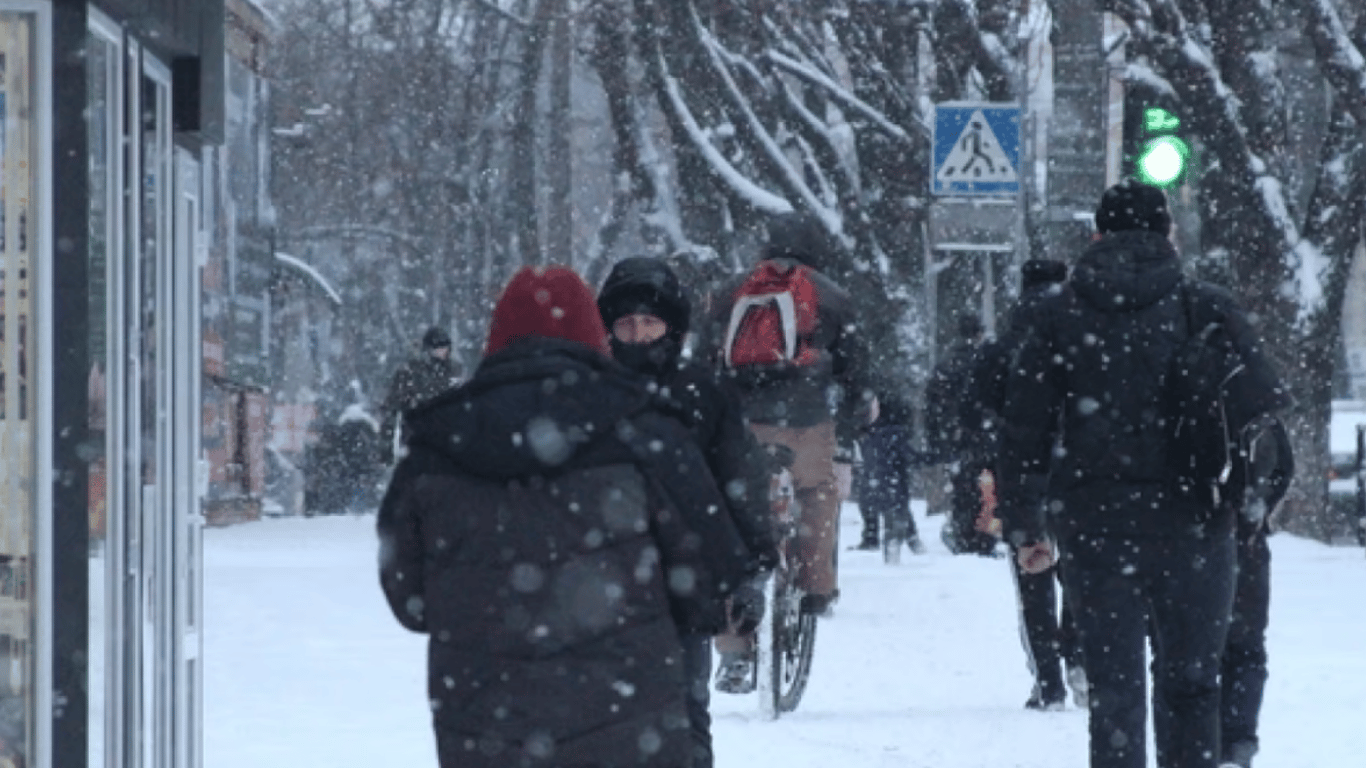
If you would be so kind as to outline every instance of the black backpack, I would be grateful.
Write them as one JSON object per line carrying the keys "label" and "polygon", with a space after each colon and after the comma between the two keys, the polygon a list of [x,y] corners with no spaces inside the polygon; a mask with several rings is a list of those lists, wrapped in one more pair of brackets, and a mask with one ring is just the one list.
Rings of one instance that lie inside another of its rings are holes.
{"label": "black backpack", "polygon": [[1222,318],[1207,312],[1199,316],[1184,285],[1179,290],[1188,334],[1172,356],[1163,386],[1163,412],[1169,465],[1181,492],[1218,506],[1224,488],[1230,479],[1238,449],[1238,436],[1243,426],[1230,418],[1228,400],[1231,384],[1246,368]]}

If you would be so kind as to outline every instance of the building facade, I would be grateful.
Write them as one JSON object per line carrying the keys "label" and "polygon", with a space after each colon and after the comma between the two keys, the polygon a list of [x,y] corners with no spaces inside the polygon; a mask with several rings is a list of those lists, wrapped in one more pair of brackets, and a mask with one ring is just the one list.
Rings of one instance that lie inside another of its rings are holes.
{"label": "building facade", "polygon": [[200,765],[200,531],[202,526],[200,275],[206,251],[204,161],[223,136],[224,12],[222,0],[0,0],[0,417],[4,504],[0,511],[0,666],[0,764],[33,767],[188,768]]}

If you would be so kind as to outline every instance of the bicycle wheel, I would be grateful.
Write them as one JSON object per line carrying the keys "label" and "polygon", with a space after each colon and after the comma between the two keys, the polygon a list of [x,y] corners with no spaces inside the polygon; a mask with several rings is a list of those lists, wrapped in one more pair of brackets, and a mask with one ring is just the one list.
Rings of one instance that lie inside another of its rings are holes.
{"label": "bicycle wheel", "polygon": [[816,615],[801,612],[801,592],[789,583],[787,573],[778,573],[774,579],[774,598],[772,603],[770,641],[769,688],[774,716],[795,710],[800,702],[807,684],[812,662],[817,622]]}

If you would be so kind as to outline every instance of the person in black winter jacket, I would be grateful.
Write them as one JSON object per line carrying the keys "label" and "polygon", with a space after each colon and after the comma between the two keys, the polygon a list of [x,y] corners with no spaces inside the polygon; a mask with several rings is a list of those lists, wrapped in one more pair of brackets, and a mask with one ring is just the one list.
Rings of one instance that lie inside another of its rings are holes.
{"label": "person in black winter jacket", "polygon": [[728,516],[696,512],[725,505],[697,446],[677,419],[658,411],[658,399],[636,376],[613,361],[591,291],[575,273],[563,267],[525,268],[513,277],[495,308],[485,354],[472,380],[415,412],[409,452],[396,469],[378,517],[381,586],[392,612],[405,628],[428,635],[428,691],[441,768],[652,766],[690,768],[693,764],[679,636],[724,627],[723,598],[750,575],[751,556]]}
{"label": "person in black winter jacket", "polygon": [[381,418],[379,434],[379,456],[381,463],[388,464],[393,462],[395,434],[402,427],[405,431],[408,426],[405,421],[408,414],[418,407],[457,385],[461,377],[460,370],[451,358],[452,342],[446,331],[438,326],[431,326],[424,334],[421,341],[422,353],[407,361],[395,371],[381,409]]}
{"label": "person in black winter jacket", "polygon": [[1234,601],[1234,512],[1179,482],[1164,420],[1163,397],[1166,374],[1178,348],[1196,331],[1191,317],[1218,317],[1246,366],[1246,386],[1231,410],[1268,413],[1284,406],[1286,397],[1271,371],[1248,320],[1231,296],[1211,285],[1183,277],[1177,252],[1168,239],[1171,220],[1162,191],[1127,180],[1106,191],[1095,215],[1100,236],[1079,259],[1061,292],[1039,304],[1009,376],[1004,407],[1004,436],[1000,466],[1005,530],[1022,568],[1035,573],[1053,564],[1055,542],[1089,680],[1090,768],[1144,768],[1146,761],[1145,643],[1151,632],[1156,678],[1152,690],[1171,727],[1157,728],[1158,764],[1186,768],[1215,768],[1219,760],[1220,663]]}
{"label": "person in black winter jacket", "polygon": [[[1067,679],[1076,683],[1077,706],[1085,706],[1084,673],[1075,641],[1075,632],[1070,610],[1064,604],[1060,613],[1058,602],[1059,570],[1055,567],[1039,573],[1027,573],[1016,562],[1012,569],[1017,590],[1022,635],[1029,668],[1034,678],[1034,688],[1025,706],[1030,709],[1045,711],[1063,709],[1066,696],[1063,668],[1066,661]],[[999,338],[982,343],[974,360],[967,402],[971,403],[962,413],[964,430],[987,435],[992,442],[991,455],[994,460],[1000,449],[1001,417],[1011,365],[1030,323],[1030,316],[1042,301],[1059,293],[1067,275],[1067,265],[1061,261],[1029,260],[1021,267],[1021,297],[1009,314],[1005,330]]]}
{"label": "person in black winter jacket", "polygon": [[[640,257],[620,261],[613,267],[596,299],[615,360],[648,378],[663,398],[676,404],[681,418],[705,456],[713,476],[724,491],[730,516],[748,545],[756,573],[771,571],[778,558],[768,505],[769,475],[759,446],[744,422],[738,397],[716,373],[699,365],[679,360],[683,342],[689,329],[691,302],[672,269],[662,260]],[[684,658],[690,693],[689,712],[696,743],[698,768],[708,768],[713,764],[708,707],[712,659],[712,633],[699,633],[684,637]],[[757,624],[763,606],[757,585],[749,583],[731,603],[735,623]]]}
{"label": "person in black winter jacket", "polygon": [[951,490],[950,512],[940,536],[952,553],[990,556],[996,552],[997,539],[993,534],[977,530],[976,524],[983,507],[983,497],[979,484],[982,473],[991,470],[993,442],[981,429],[964,429],[965,423],[982,421],[979,416],[968,417],[966,412],[976,404],[970,393],[973,367],[984,335],[984,326],[976,314],[966,313],[958,317],[958,338],[932,372],[925,394],[927,440],[930,453],[937,462],[947,464]]}

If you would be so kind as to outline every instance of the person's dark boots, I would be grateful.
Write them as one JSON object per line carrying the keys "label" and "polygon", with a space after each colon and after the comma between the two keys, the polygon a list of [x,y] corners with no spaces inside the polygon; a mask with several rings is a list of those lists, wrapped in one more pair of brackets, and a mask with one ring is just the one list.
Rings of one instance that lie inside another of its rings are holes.
{"label": "person's dark boots", "polygon": [[1066,694],[1066,689],[1060,681],[1056,684],[1044,685],[1036,684],[1030,697],[1024,705],[1026,709],[1049,712],[1061,711],[1065,710]]}

